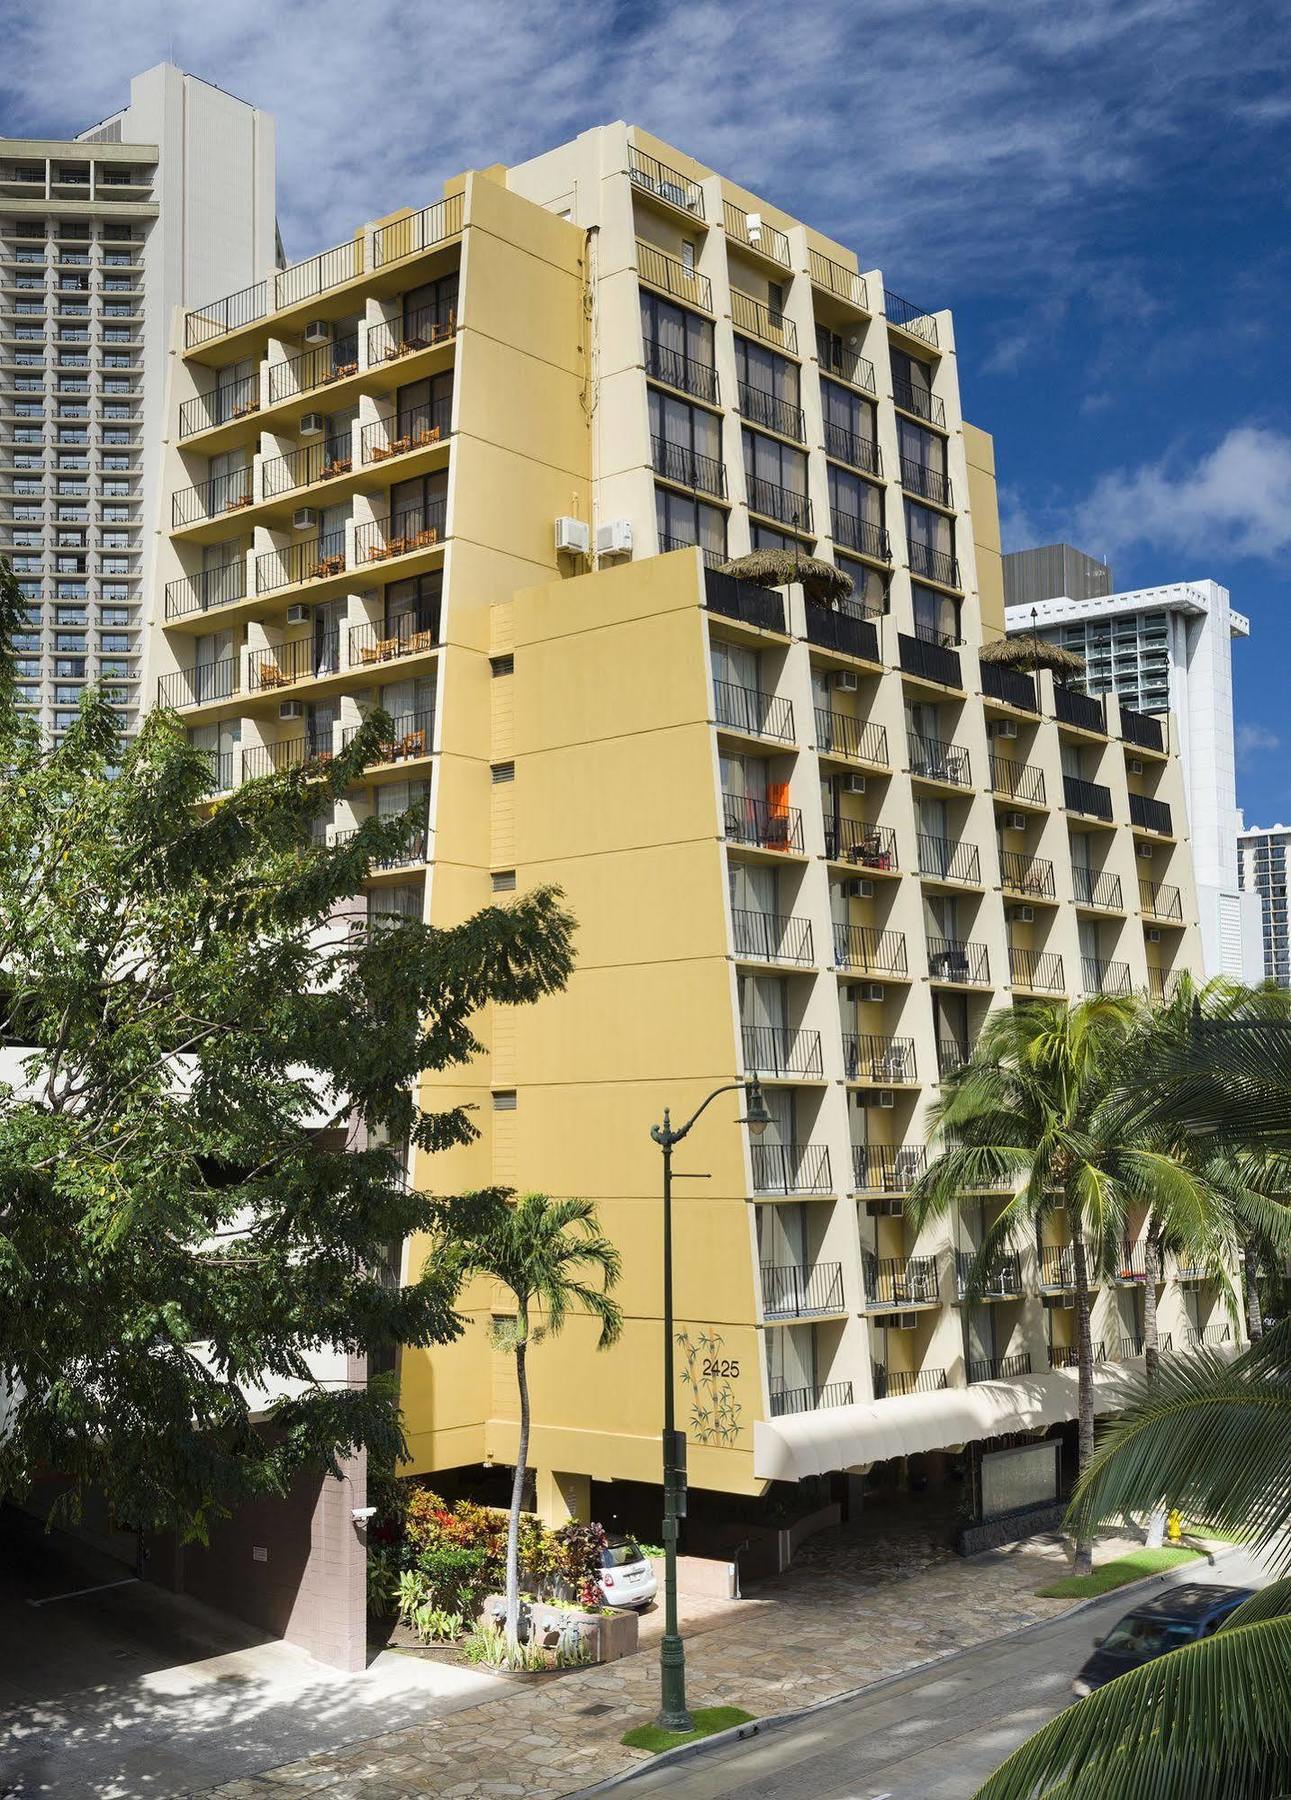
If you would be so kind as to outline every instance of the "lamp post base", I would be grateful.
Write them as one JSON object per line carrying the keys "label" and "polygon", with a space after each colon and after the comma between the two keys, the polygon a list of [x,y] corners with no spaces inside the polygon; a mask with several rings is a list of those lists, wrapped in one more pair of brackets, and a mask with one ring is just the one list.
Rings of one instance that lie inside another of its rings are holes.
{"label": "lamp post base", "polygon": [[660,1727],[671,1732],[687,1732],[693,1728],[693,1720],[686,1705],[685,1688],[684,1647],[680,1634],[666,1632],[661,1643],[661,1708],[658,1719]]}

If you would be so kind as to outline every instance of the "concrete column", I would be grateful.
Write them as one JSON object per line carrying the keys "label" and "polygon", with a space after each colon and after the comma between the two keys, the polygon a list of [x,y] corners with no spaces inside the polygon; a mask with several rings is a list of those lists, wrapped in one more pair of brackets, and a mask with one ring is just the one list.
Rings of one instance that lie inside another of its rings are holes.
{"label": "concrete column", "polygon": [[590,1475],[539,1469],[536,1476],[536,1497],[538,1514],[545,1526],[554,1529],[571,1522],[588,1522],[591,1516]]}

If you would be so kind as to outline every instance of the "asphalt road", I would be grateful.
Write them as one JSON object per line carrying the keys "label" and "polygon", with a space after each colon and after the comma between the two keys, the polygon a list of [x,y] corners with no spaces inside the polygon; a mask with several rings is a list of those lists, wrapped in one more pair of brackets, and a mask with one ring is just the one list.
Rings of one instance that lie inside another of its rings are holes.
{"label": "asphalt road", "polygon": [[[1154,1585],[1128,1595],[1115,1593],[1073,1616],[1041,1625],[896,1681],[855,1700],[828,1707],[800,1721],[656,1770],[627,1784],[625,1794],[659,1792],[695,1800],[968,1800],[982,1781],[1017,1744],[1071,1702],[1070,1680],[1090,1651],[1092,1638],[1103,1633]],[[1202,1580],[1222,1585],[1257,1585],[1265,1578],[1249,1558],[1237,1551],[1224,1554],[1215,1569],[1197,1562],[1166,1577],[1170,1583]]]}

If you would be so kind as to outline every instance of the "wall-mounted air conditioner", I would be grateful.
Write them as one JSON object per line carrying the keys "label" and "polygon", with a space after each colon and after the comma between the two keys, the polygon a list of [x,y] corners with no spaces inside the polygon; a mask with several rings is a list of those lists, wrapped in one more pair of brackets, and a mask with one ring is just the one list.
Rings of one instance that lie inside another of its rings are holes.
{"label": "wall-mounted air conditioner", "polygon": [[834,672],[831,678],[831,686],[838,691],[847,692],[857,692],[859,688],[859,677],[855,671],[847,670],[839,670]]}
{"label": "wall-mounted air conditioner", "polygon": [[1147,928],[1146,937],[1148,942],[1154,944],[1159,944],[1162,939],[1162,934],[1159,928]]}
{"label": "wall-mounted air conditioner", "polygon": [[1144,764],[1140,759],[1134,758],[1130,758],[1127,765],[1128,773],[1133,776],[1141,776],[1144,772]]}
{"label": "wall-mounted air conditioner", "polygon": [[303,338],[305,343],[311,345],[319,345],[327,343],[331,340],[332,328],[328,320],[316,319],[307,322],[304,327]]}
{"label": "wall-mounted air conditioner", "polygon": [[278,713],[280,720],[298,720],[304,716],[303,704],[299,701],[282,701],[279,706]]}
{"label": "wall-mounted air conditioner", "polygon": [[309,606],[304,603],[293,603],[287,608],[286,619],[287,624],[303,624],[308,622],[311,615]]}
{"label": "wall-mounted air conditioner", "polygon": [[588,524],[574,517],[560,516],[555,519],[555,548],[558,553],[586,556],[590,553],[591,536]]}
{"label": "wall-mounted air conditioner", "polygon": [[319,523],[319,514],[317,509],[310,507],[301,507],[294,510],[292,521],[293,529],[297,531],[315,530]]}
{"label": "wall-mounted air conditioner", "polygon": [[883,1109],[891,1109],[895,1107],[895,1093],[891,1090],[879,1090],[876,1096],[876,1105]]}
{"label": "wall-mounted air conditioner", "polygon": [[757,247],[761,242],[763,231],[763,221],[761,215],[756,212],[748,212],[746,216],[746,226],[749,243]]}
{"label": "wall-mounted air conditioner", "polygon": [[848,774],[843,778],[842,791],[850,795],[863,795],[866,790],[866,779],[863,775],[855,774]]}
{"label": "wall-mounted air conditioner", "polygon": [[1023,813],[1014,811],[1007,813],[1004,817],[1004,828],[1015,831],[1023,831],[1027,829],[1027,816]]}
{"label": "wall-mounted air conditioner", "polygon": [[878,1322],[883,1329],[888,1329],[904,1331],[913,1331],[918,1329],[919,1321],[919,1316],[917,1312],[882,1315]]}
{"label": "wall-mounted air conditioner", "polygon": [[995,738],[1004,739],[1018,739],[1018,722],[1008,718],[991,721],[988,726],[988,735]]}
{"label": "wall-mounted air conditioner", "polygon": [[1140,860],[1152,860],[1154,853],[1154,846],[1148,842],[1138,842],[1136,846],[1136,851],[1137,855]]}
{"label": "wall-mounted air conditioner", "polygon": [[855,878],[845,881],[842,885],[843,898],[850,899],[865,899],[872,898],[874,894],[874,882],[867,878]]}
{"label": "wall-mounted air conditioner", "polygon": [[885,997],[885,988],[881,984],[873,982],[861,983],[860,997],[863,1001],[869,1003],[881,1003]]}
{"label": "wall-mounted air conditioner", "polygon": [[1030,906],[1024,905],[1014,907],[1009,909],[1008,916],[1011,921],[1019,923],[1030,923],[1034,921],[1035,915],[1034,909]]}
{"label": "wall-mounted air conditioner", "polygon": [[631,556],[634,548],[633,527],[630,519],[619,518],[597,526],[595,540],[596,554],[601,557]]}
{"label": "wall-mounted air conditioner", "polygon": [[325,414],[313,410],[302,416],[299,427],[299,435],[304,438],[322,435],[326,428]]}

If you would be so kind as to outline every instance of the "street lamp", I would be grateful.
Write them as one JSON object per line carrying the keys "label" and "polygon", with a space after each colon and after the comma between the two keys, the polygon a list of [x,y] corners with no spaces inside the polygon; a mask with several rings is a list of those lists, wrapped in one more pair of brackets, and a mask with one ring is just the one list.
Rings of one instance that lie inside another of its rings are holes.
{"label": "street lamp", "polygon": [[721,1094],[738,1090],[746,1094],[746,1114],[742,1120],[753,1135],[760,1136],[772,1120],[757,1081],[729,1083],[711,1092],[685,1124],[673,1130],[669,1110],[665,1108],[662,1125],[652,1126],[650,1136],[661,1149],[663,1160],[663,1291],[664,1403],[662,1446],[664,1491],[665,1627],[661,1649],[661,1700],[660,1725],[668,1731],[683,1732],[693,1728],[685,1697],[684,1645],[678,1629],[676,1564],[678,1531],[677,1522],[685,1508],[685,1434],[676,1430],[674,1396],[672,1228],[671,1221],[672,1153],[674,1146],[686,1137],[705,1109]]}

